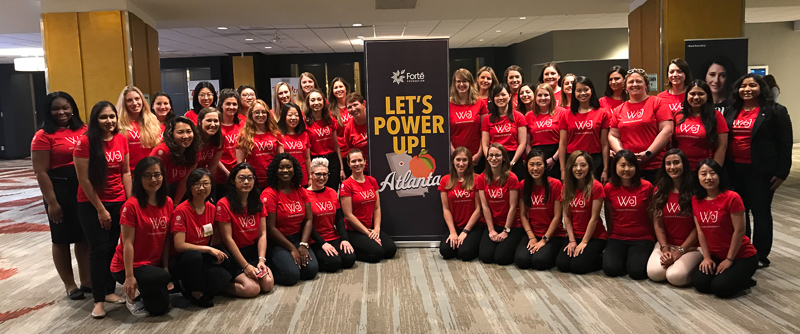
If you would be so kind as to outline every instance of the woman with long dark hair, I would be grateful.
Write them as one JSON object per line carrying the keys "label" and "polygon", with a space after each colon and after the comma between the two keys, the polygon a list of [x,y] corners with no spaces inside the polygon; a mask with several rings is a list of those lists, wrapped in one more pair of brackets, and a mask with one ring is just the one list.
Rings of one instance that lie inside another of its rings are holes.
{"label": "woman with long dark hair", "polygon": [[522,227],[517,208],[519,201],[519,182],[515,174],[511,172],[508,155],[504,147],[498,143],[492,143],[487,151],[487,167],[483,173],[476,178],[475,187],[478,191],[484,217],[487,227],[487,232],[483,234],[480,244],[479,257],[482,263],[496,263],[500,265],[508,265],[514,262],[515,252],[525,233]]}
{"label": "woman with long dark hair", "polygon": [[439,250],[444,259],[449,259],[457,257],[463,261],[470,261],[478,257],[481,237],[485,231],[485,222],[481,221],[481,207],[478,194],[475,185],[475,181],[478,176],[474,172],[471,159],[472,155],[468,148],[459,145],[451,154],[449,174],[442,177],[438,187],[443,208],[444,219],[449,233],[440,243]]}
{"label": "woman with long dark hair", "polygon": [[308,109],[306,110],[305,117],[306,128],[310,144],[310,159],[325,157],[329,162],[329,167],[334,173],[329,177],[327,186],[334,189],[338,189],[341,180],[345,178],[344,168],[342,162],[340,146],[338,144],[338,133],[344,129],[338,127],[337,120],[333,116],[325,100],[322,91],[313,88],[306,97],[305,103]]}
{"label": "woman with long dark hair", "polygon": [[686,98],[680,111],[675,114],[675,127],[671,145],[682,150],[689,159],[691,171],[696,171],[699,161],[711,157],[721,165],[724,163],[728,140],[728,128],[724,116],[715,110],[711,95],[710,87],[702,80],[693,80],[687,89]]}
{"label": "woman with long dark hair", "polygon": [[615,65],[607,72],[606,79],[606,87],[603,96],[598,99],[601,106],[611,112],[628,99],[628,94],[625,89],[624,78],[627,70],[619,66]]}
{"label": "woman with long dark hair", "polygon": [[733,84],[739,77],[739,72],[733,62],[725,56],[717,56],[708,62],[704,66],[705,71],[701,72],[705,74],[705,80],[709,85],[712,92],[712,96],[715,107],[717,111],[727,116],[727,108],[729,107],[731,94],[736,94],[737,87]]}
{"label": "woman with long dark hair", "polygon": [[290,154],[300,163],[302,178],[302,185],[308,185],[308,177],[307,166],[310,165],[311,149],[310,137],[306,127],[306,123],[302,120],[301,109],[299,105],[290,102],[282,106],[277,125],[283,135],[282,140],[283,147],[285,152]]}
{"label": "woman with long dark hair", "polygon": [[220,93],[217,109],[221,111],[221,125],[220,130],[222,137],[222,145],[221,154],[217,170],[216,177],[218,196],[215,198],[220,198],[225,195],[226,190],[224,186],[232,168],[237,165],[236,150],[238,143],[238,137],[242,128],[243,128],[246,122],[239,118],[239,104],[240,98],[237,92],[233,89],[225,88]]}
{"label": "woman with long dark hair", "polygon": [[561,204],[563,188],[562,184],[558,179],[546,176],[546,155],[539,150],[535,149],[529,153],[527,164],[528,173],[521,186],[520,205],[520,219],[527,235],[523,237],[516,251],[515,258],[515,264],[521,269],[547,270],[555,266],[557,256],[566,239],[566,233],[562,226],[562,208]]}
{"label": "woman with long dark hair", "polygon": [[726,178],[720,165],[710,158],[699,162],[698,173],[699,187],[696,195],[692,199],[692,209],[697,231],[699,243],[702,249],[703,258],[698,270],[693,273],[692,280],[696,289],[702,293],[712,293],[721,298],[731,298],[744,289],[757,285],[752,278],[758,267],[760,255],[745,234],[745,207],[740,196],[735,192],[728,189]]}
{"label": "woman with long dark hair", "polygon": [[524,75],[522,68],[516,65],[511,65],[505,70],[504,74],[503,83],[507,85],[510,98],[509,106],[516,111],[519,100],[518,97],[520,86],[525,82]]}
{"label": "woman with long dark hair", "polygon": [[240,131],[236,151],[236,156],[237,162],[248,162],[256,171],[256,175],[259,181],[258,188],[264,190],[267,186],[267,168],[276,155],[284,152],[283,137],[277,125],[276,121],[270,114],[268,107],[264,101],[259,99],[254,101],[248,113],[247,120],[244,126]]}
{"label": "woman with long dark hair", "polygon": [[474,79],[472,75],[468,70],[462,68],[457,70],[453,75],[450,87],[450,96],[449,100],[450,110],[450,150],[452,154],[457,147],[463,146],[475,154],[470,159],[474,165],[474,169],[479,173],[484,169],[485,161],[481,148],[481,130],[480,130],[482,119],[488,112],[486,101],[478,98],[478,90]]}
{"label": "woman with long dark hair", "polygon": [[554,95],[552,90],[548,84],[540,84],[534,87],[532,84],[524,84],[520,90],[520,112],[524,108],[526,112],[525,117],[528,131],[527,136],[529,138],[527,146],[527,151],[534,149],[540,150],[546,157],[547,176],[559,178],[561,175],[561,169],[557,160],[560,156],[559,149],[560,134],[559,129],[559,121],[565,111],[564,108],[558,107],[554,101]]}
{"label": "woman with long dark hair", "polygon": [[336,190],[326,186],[329,175],[328,162],[326,158],[319,157],[312,160],[310,170],[312,176],[311,183],[307,190],[307,196],[311,205],[314,229],[312,230],[311,237],[314,242],[311,246],[318,261],[319,270],[326,272],[336,272],[340,269],[350,269],[356,261],[355,251],[348,240],[348,234],[345,227],[343,211],[341,209]]}
{"label": "woman with long dark hair", "polygon": [[316,89],[320,90],[319,84],[314,75],[309,72],[304,72],[299,75],[300,83],[300,90],[297,91],[297,95],[294,103],[300,106],[299,112],[300,111],[304,110],[308,107],[304,104],[307,96],[311,91],[312,89]]}
{"label": "woman with long dark hair", "polygon": [[[240,100],[241,105],[240,112],[240,118],[246,119],[249,111],[252,107],[255,102],[258,98],[254,87],[250,85],[241,85],[237,88],[237,92],[240,96]],[[268,105],[265,109],[269,110]]]}
{"label": "woman with long dark hair", "polygon": [[110,265],[112,276],[123,286],[127,299],[128,308],[134,316],[163,315],[169,310],[169,293],[171,276],[168,271],[169,247],[168,230],[173,211],[173,204],[167,193],[167,189],[163,181],[166,172],[159,160],[153,157],[146,157],[139,161],[133,180],[132,195],[123,205],[120,219],[121,237]]}
{"label": "woman with long dark hair", "polygon": [[290,286],[294,285],[300,280],[311,280],[317,275],[319,268],[316,256],[310,251],[308,242],[313,228],[311,206],[305,189],[301,187],[302,178],[300,164],[288,153],[279,153],[268,167],[268,187],[261,193],[261,199],[265,206],[268,235],[273,242],[267,247],[267,256],[270,267],[274,269],[275,281],[279,285]]}
{"label": "woman with long dark hair", "polygon": [[176,116],[172,108],[173,103],[170,96],[166,93],[159,91],[153,93],[150,97],[150,102],[152,109],[153,114],[155,115],[160,124],[162,135],[163,133],[167,122]]}
{"label": "woman with long dark hair", "polygon": [[560,98],[557,102],[558,106],[566,109],[570,108],[573,95],[575,80],[577,76],[571,73],[566,73],[563,78],[560,86],[561,90]]}
{"label": "woman with long dark hair", "polygon": [[525,117],[519,112],[512,108],[509,102],[510,96],[508,86],[504,84],[499,84],[493,91],[490,98],[493,102],[489,106],[489,115],[483,118],[481,129],[482,133],[481,146],[484,156],[488,158],[487,151],[492,143],[501,143],[507,152],[513,152],[509,161],[512,170],[518,179],[524,176],[525,165],[521,163],[517,167],[517,163],[522,160],[526,146],[527,140],[527,131]]}
{"label": "woman with long dark hair", "polygon": [[774,193],[789,175],[792,162],[793,131],[789,114],[786,107],[773,101],[766,84],[760,76],[751,73],[744,76],[734,83],[736,90],[731,96],[731,105],[725,116],[730,133],[726,166],[731,174],[734,188],[741,196],[745,205],[746,231],[749,237],[751,230],[749,220],[749,212],[753,213],[752,239],[753,244],[758,251],[760,266],[769,266],[770,262],[768,258],[772,247],[773,235],[772,202]]}
{"label": "woman with long dark hair", "polygon": [[654,247],[647,264],[647,274],[650,279],[657,282],[667,281],[674,286],[684,286],[691,283],[691,275],[704,257],[697,246],[697,232],[692,215],[691,199],[695,192],[694,177],[689,165],[689,159],[680,149],[674,148],[667,151],[658,174],[654,193],[649,210],[652,216],[657,243]]}
{"label": "woman with long dark hair", "polygon": [[676,113],[682,109],[683,103],[686,99],[686,94],[689,89],[689,84],[693,81],[690,69],[688,63],[684,60],[680,58],[672,59],[668,67],[666,89],[658,94],[657,97],[664,99],[666,103],[672,112]]}
{"label": "woman with long dark hair", "polygon": [[77,194],[77,202],[78,216],[86,239],[90,248],[89,260],[94,302],[92,318],[105,318],[104,302],[124,303],[123,299],[114,294],[115,282],[109,268],[120,233],[120,209],[131,191],[131,179],[129,165],[128,144],[124,136],[120,134],[117,124],[117,112],[113,104],[107,101],[99,101],[92,108],[86,133],[81,137],[73,152],[74,163],[79,183]]}
{"label": "woman with long dark hair", "polygon": [[[347,107],[346,98],[352,91],[350,85],[345,80],[340,77],[337,77],[331,80],[330,91],[328,95],[328,100],[331,104],[329,109],[337,124],[337,142],[340,148],[340,155],[342,163],[341,167],[346,170],[346,156],[348,148],[344,132],[345,125],[353,118],[350,114]],[[343,176],[339,181],[344,180]]]}
{"label": "woman with long dark hair", "polygon": [[599,103],[594,87],[590,79],[580,76],[575,79],[573,99],[569,110],[561,113],[561,118],[558,122],[559,130],[559,136],[558,161],[561,165],[561,179],[565,179],[567,171],[565,167],[566,159],[573,151],[582,150],[590,154],[594,162],[593,177],[603,183],[608,179],[608,170],[609,146],[608,139],[610,112]]}
{"label": "woman with long dark hair", "polygon": [[215,88],[213,84],[207,81],[202,81],[197,84],[192,92],[193,94],[192,99],[192,110],[187,111],[184,116],[197,123],[198,116],[201,110],[205,108],[217,106],[218,102],[217,90]]}
{"label": "woman with long dark hair", "polygon": [[220,164],[220,160],[222,153],[222,135],[220,129],[221,114],[215,107],[209,107],[201,110],[197,118],[197,124],[198,135],[195,136],[198,143],[199,151],[198,149],[197,167],[206,169],[212,174],[212,180]]}
{"label": "woman with long dark hair", "polygon": [[[78,108],[74,100],[68,93],[57,91],[47,95],[44,102],[43,123],[41,127],[35,134],[31,143],[31,158],[35,176],[42,194],[50,228],[53,261],[57,272],[65,287],[68,298],[75,300],[85,298],[84,292],[91,292],[91,279],[89,273],[89,249],[81,227],[77,210],[76,196],[78,188],[78,180],[73,161],[73,151],[87,127],[80,118]],[[81,286],[76,285],[72,268],[70,244],[75,244],[75,256],[77,260]]]}
{"label": "woman with long dark hair", "polygon": [[119,132],[126,137],[129,148],[131,172],[134,172],[136,166],[139,160],[149,155],[154,147],[158,145],[161,141],[161,136],[162,132],[157,117],[151,112],[149,104],[140,89],[134,86],[126,86],[120,94],[116,104],[116,108],[119,112],[118,119]]}
{"label": "woman with long dark hair", "polygon": [[156,146],[149,156],[155,157],[160,160],[164,168],[165,184],[169,195],[174,201],[176,205],[184,196],[186,187],[186,179],[189,173],[196,168],[198,156],[198,142],[195,138],[197,131],[192,121],[186,117],[180,116],[168,121],[164,134],[163,142]]}

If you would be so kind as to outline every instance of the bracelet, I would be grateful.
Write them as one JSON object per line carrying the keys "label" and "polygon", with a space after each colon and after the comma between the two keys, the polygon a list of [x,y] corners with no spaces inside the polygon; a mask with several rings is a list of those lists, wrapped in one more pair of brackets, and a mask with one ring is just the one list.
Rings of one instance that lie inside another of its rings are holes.
{"label": "bracelet", "polygon": [[469,232],[471,231],[465,228],[460,232],[467,234],[471,233]]}
{"label": "bracelet", "polygon": [[664,250],[662,249],[666,247],[669,248],[671,247],[668,245],[661,245],[660,248],[660,250]]}
{"label": "bracelet", "polygon": [[263,260],[266,262],[268,260],[264,257],[258,257],[258,259]]}

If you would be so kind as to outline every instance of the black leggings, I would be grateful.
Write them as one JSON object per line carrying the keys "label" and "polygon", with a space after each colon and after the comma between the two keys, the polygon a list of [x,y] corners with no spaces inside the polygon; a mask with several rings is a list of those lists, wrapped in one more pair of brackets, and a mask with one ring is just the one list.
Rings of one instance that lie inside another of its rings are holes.
{"label": "black leggings", "polygon": [[380,231],[381,244],[379,245],[376,241],[371,239],[366,235],[358,231],[353,230],[349,230],[348,235],[349,241],[354,249],[358,261],[373,263],[377,263],[383,259],[393,258],[397,251],[396,245],[391,237],[383,231]]}
{"label": "black leggings", "polygon": [[89,261],[90,259],[90,274],[92,282],[93,294],[94,302],[103,302],[106,295],[115,293],[115,281],[111,274],[110,266],[120,235],[120,210],[123,202],[103,202],[104,206],[111,216],[111,226],[109,230],[106,230],[101,227],[98,217],[98,213],[92,203],[88,202],[78,202],[78,214],[83,232],[90,248]]}
{"label": "black leggings", "polygon": [[[337,154],[334,152],[326,155],[311,155],[311,161],[315,158],[321,157],[327,159],[329,163],[328,170],[330,174],[325,186],[338,191],[341,181],[340,174],[341,168]],[[310,173],[313,171],[309,170],[308,172]],[[310,166],[307,167],[310,168]]]}
{"label": "black leggings", "polygon": [[[732,297],[741,291],[752,286],[754,282],[752,278],[758,266],[758,255],[754,255],[746,258],[735,259],[730,267],[722,273],[718,275],[712,274],[705,274],[697,268],[692,275],[692,281],[697,291],[703,293],[712,293],[720,298],[728,298]],[[714,261],[718,266],[721,261],[714,258]]]}
{"label": "black leggings", "polygon": [[527,269],[532,268],[538,270],[547,270],[553,268],[556,264],[556,259],[563,246],[562,246],[567,238],[563,237],[553,237],[541,248],[532,255],[526,246],[530,240],[527,235],[524,235],[517,248],[514,261],[517,267],[521,269]]}
{"label": "black leggings", "polygon": [[346,254],[341,248],[341,243],[343,239],[339,238],[327,242],[336,249],[338,255],[330,256],[322,249],[322,245],[317,243],[312,244],[311,248],[315,254],[318,261],[319,270],[325,272],[336,272],[341,269],[351,269],[356,261],[356,253]]}
{"label": "black leggings", "polygon": [[596,271],[601,269],[602,254],[607,242],[602,239],[591,239],[580,255],[571,258],[564,249],[567,247],[569,241],[567,239],[562,246],[556,260],[556,266],[560,272],[570,272],[576,274],[585,274]]}
{"label": "black leggings", "polygon": [[[484,263],[495,263],[501,265],[508,265],[514,263],[514,258],[515,252],[521,240],[526,235],[522,227],[512,227],[505,240],[499,243],[491,240],[489,236],[488,226],[487,229],[483,234],[480,242],[479,255],[480,261]],[[504,231],[504,225],[497,225],[493,227],[498,234]]]}
{"label": "black leggings", "polygon": [[170,259],[169,264],[170,273],[174,281],[180,281],[180,286],[185,290],[183,291],[187,296],[194,292],[202,292],[205,297],[210,298],[220,294],[224,288],[231,284],[232,276],[223,264],[231,259],[225,259],[222,264],[217,264],[216,259],[213,255],[195,250],[190,250],[176,255]]}
{"label": "black leggings", "polygon": [[[771,189],[771,181],[772,175],[759,171],[751,164],[729,163],[728,168],[731,174],[730,177],[736,192],[741,196],[745,207],[746,229],[746,235],[751,236],[752,242],[758,253],[758,258],[762,263],[769,264],[768,256],[770,253],[773,241],[773,220],[771,207],[773,199],[774,193]],[[752,213],[752,230],[751,225],[750,213]]]}
{"label": "black leggings", "polygon": [[[133,275],[136,280],[140,294],[139,297],[142,301],[146,310],[153,316],[157,316],[165,314],[169,309],[169,293],[167,289],[167,284],[171,281],[171,276],[167,271],[160,267],[149,265],[143,265],[133,269]],[[111,273],[118,283],[124,284],[126,277],[125,270]]]}
{"label": "black leggings", "polygon": [[633,280],[641,280],[647,278],[647,264],[655,245],[655,241],[645,240],[640,240],[628,241],[609,238],[603,256],[603,272],[610,277],[616,277],[625,275],[627,273]]}
{"label": "black leggings", "polygon": [[[440,243],[439,250],[444,259],[450,259],[458,257],[461,261],[470,261],[478,257],[480,244],[483,234],[486,233],[486,225],[481,225],[475,224],[462,243],[457,249],[453,249],[447,241],[449,234],[444,236]],[[457,230],[457,234],[461,234],[461,230]]]}

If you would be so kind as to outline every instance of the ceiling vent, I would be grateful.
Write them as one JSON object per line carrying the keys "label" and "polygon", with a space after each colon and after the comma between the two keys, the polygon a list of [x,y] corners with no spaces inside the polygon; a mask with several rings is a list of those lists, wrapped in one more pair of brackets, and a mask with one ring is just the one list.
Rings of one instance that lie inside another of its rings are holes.
{"label": "ceiling vent", "polygon": [[375,9],[414,9],[416,6],[417,0],[375,0]]}

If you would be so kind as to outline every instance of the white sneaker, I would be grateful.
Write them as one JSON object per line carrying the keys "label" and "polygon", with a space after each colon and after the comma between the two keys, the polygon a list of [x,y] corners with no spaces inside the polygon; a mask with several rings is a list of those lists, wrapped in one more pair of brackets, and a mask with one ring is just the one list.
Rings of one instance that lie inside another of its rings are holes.
{"label": "white sneaker", "polygon": [[144,304],[141,300],[137,301],[133,303],[128,299],[126,297],[126,306],[131,313],[133,315],[137,317],[145,317],[149,316],[149,312],[145,309]]}

